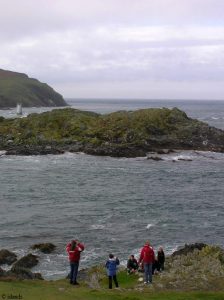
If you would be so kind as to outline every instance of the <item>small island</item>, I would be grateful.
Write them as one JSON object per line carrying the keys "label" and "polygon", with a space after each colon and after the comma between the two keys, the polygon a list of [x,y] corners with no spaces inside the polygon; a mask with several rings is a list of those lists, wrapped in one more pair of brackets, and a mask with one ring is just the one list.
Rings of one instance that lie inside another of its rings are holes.
{"label": "small island", "polygon": [[135,111],[120,111],[103,115],[92,112],[78,110],[71,108],[66,108],[62,109],[57,109],[39,114],[31,114],[24,118],[6,119],[0,117],[0,151],[5,150],[7,155],[33,155],[56,154],[67,152],[83,152],[87,154],[117,157],[136,157],[145,156],[150,152],[167,153],[167,151],[180,150],[192,150],[224,152],[224,131],[210,126],[203,122],[188,117],[186,113],[176,108],[171,109],[165,108],[155,108],[143,109]]}
{"label": "small island", "polygon": [[55,107],[66,106],[68,105],[60,94],[55,91],[48,85],[37,80],[33,78],[29,78],[26,74],[4,70],[0,69],[0,108],[7,108],[16,107],[17,103],[21,104],[25,107]]}

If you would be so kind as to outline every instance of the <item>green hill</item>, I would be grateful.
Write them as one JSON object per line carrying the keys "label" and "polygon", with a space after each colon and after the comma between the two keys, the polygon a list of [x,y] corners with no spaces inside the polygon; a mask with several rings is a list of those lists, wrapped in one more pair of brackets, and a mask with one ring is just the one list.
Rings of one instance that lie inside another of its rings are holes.
{"label": "green hill", "polygon": [[42,106],[47,107],[53,106],[57,107],[62,106],[67,106],[67,104],[61,95],[53,90],[52,88],[45,83],[42,83],[36,79],[30,78],[25,74],[0,69],[0,108],[16,107],[17,103],[21,103],[25,107],[38,107]]}

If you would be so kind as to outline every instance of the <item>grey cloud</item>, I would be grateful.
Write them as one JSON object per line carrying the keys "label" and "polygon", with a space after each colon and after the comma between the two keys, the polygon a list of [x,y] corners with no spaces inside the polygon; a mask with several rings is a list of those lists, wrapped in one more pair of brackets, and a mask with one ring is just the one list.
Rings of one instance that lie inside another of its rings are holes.
{"label": "grey cloud", "polygon": [[77,28],[85,26],[89,27],[102,24],[105,26],[110,24],[119,26],[122,24],[161,25],[179,24],[177,25],[192,24],[205,24],[210,23],[223,24],[224,14],[224,2],[220,0],[142,0],[82,0],[24,0],[17,1],[13,0],[0,0],[0,36],[6,38],[15,38],[48,32],[60,31]]}
{"label": "grey cloud", "polygon": [[[181,92],[183,88],[192,86],[192,90],[196,93],[195,82],[202,86],[204,81],[208,90],[208,80],[210,88],[222,91],[219,84],[224,78],[224,1],[220,0],[107,0],[64,0],[22,0],[18,1],[10,0],[0,0],[0,37],[1,47],[0,51],[1,63],[0,67],[25,72],[58,88],[65,95],[72,96],[72,91],[85,95],[92,93],[96,95],[104,95],[108,89],[117,89],[113,95],[128,95],[129,90],[133,94],[148,94],[148,86],[156,82],[154,92],[160,94],[159,86],[167,89],[171,96]],[[175,88],[176,83],[180,88]]]}

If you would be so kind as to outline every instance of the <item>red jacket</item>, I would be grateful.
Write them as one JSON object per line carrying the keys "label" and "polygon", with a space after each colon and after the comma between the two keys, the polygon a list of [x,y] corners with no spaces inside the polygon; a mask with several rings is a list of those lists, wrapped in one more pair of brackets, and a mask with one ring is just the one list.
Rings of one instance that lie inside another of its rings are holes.
{"label": "red jacket", "polygon": [[66,250],[69,256],[69,261],[72,262],[79,262],[80,258],[80,254],[84,249],[84,245],[80,243],[78,243],[73,251],[71,249],[71,243],[70,243],[66,246]]}
{"label": "red jacket", "polygon": [[139,260],[139,262],[140,264],[142,260],[143,262],[144,263],[154,263],[155,261],[155,256],[154,251],[152,247],[146,244],[142,249],[141,252]]}

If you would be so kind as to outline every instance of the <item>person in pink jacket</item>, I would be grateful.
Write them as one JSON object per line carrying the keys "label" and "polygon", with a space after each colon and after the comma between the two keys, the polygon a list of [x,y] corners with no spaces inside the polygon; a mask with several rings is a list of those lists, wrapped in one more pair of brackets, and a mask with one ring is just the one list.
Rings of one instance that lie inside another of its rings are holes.
{"label": "person in pink jacket", "polygon": [[70,272],[70,283],[76,285],[80,284],[77,281],[78,269],[79,265],[80,257],[81,252],[84,250],[84,245],[77,240],[73,240],[71,243],[67,244],[66,249],[69,258],[71,271]]}
{"label": "person in pink jacket", "polygon": [[140,265],[142,261],[143,262],[145,275],[145,284],[149,284],[152,283],[152,268],[153,264],[155,261],[155,256],[153,248],[150,245],[149,241],[146,241],[146,242],[142,249],[141,248],[140,257],[138,262]]}

